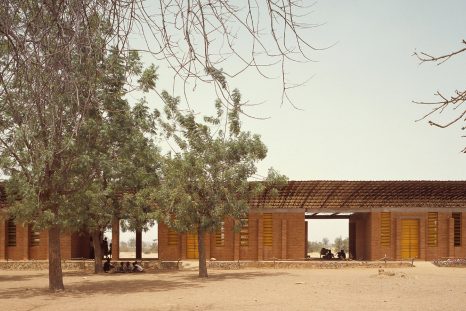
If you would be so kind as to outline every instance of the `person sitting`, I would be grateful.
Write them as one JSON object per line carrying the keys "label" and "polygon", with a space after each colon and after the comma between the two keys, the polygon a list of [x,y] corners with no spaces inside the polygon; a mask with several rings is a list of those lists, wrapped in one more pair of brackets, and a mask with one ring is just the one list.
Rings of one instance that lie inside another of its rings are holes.
{"label": "person sitting", "polygon": [[116,272],[120,273],[124,273],[125,271],[125,269],[124,262],[120,262],[120,265],[116,268]]}
{"label": "person sitting", "polygon": [[137,261],[133,262],[133,270],[131,271],[136,272],[143,272],[144,270],[142,266],[137,263]]}
{"label": "person sitting", "polygon": [[329,250],[325,248],[321,248],[320,253],[320,258],[324,257],[326,255]]}
{"label": "person sitting", "polygon": [[127,261],[125,265],[125,272],[132,272],[132,268],[129,261]]}
{"label": "person sitting", "polygon": [[344,250],[339,250],[341,251],[337,253],[338,257],[338,259],[344,260],[346,259],[346,255]]}
{"label": "person sitting", "polygon": [[113,264],[111,264],[110,258],[107,258],[103,266],[103,269],[105,273],[107,273],[111,271],[111,269],[115,268]]}
{"label": "person sitting", "polygon": [[323,258],[329,260],[334,258],[334,254],[332,253],[330,249],[325,250],[327,251],[325,255],[324,254]]}

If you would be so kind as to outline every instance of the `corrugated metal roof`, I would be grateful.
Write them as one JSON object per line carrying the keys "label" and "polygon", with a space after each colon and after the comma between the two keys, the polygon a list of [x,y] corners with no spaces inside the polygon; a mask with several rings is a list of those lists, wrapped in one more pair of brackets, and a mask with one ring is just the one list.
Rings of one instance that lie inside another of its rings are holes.
{"label": "corrugated metal roof", "polygon": [[284,188],[279,191],[279,195],[275,197],[268,195],[260,196],[250,201],[252,208],[298,208],[309,209],[352,210],[372,208],[457,208],[466,207],[466,181],[290,181]]}

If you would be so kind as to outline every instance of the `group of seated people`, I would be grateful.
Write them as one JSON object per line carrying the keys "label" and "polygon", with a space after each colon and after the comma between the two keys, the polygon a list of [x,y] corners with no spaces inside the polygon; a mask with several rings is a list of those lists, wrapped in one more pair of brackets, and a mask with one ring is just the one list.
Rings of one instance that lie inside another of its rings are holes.
{"label": "group of seated people", "polygon": [[124,262],[120,262],[120,265],[114,266],[111,262],[110,258],[107,258],[103,266],[103,270],[107,273],[111,272],[118,273],[126,273],[139,272],[143,272],[144,268],[136,261],[134,261],[131,266],[130,261]]}
{"label": "group of seated people", "polygon": [[[330,249],[322,248],[320,252],[320,257],[329,260],[335,258],[335,256],[331,251]],[[345,260],[346,258],[346,254],[344,250],[340,250],[337,254],[337,258],[341,260]]]}

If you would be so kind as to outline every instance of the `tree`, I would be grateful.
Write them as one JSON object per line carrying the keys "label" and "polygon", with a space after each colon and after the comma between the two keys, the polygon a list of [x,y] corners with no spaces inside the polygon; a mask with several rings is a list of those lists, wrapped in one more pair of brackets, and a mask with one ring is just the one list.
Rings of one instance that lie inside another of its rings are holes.
{"label": "tree", "polygon": [[[305,50],[314,48],[303,39],[301,32],[307,26],[299,22],[300,12],[306,9],[298,1],[281,2],[269,0],[259,3],[248,2],[239,7],[226,0],[188,2],[184,1],[162,1],[153,12],[140,0],[117,0],[113,1],[75,0],[51,1],[9,0],[0,7],[0,168],[10,179],[7,186],[12,204],[10,211],[18,221],[32,222],[37,229],[49,228],[49,290],[63,290],[59,237],[61,229],[68,226],[66,219],[61,219],[65,206],[76,186],[72,179],[72,165],[79,155],[74,152],[77,137],[99,100],[99,89],[102,76],[100,64],[113,45],[123,59],[130,59],[132,50],[129,38],[136,33],[143,33],[145,39],[151,38],[145,49],[161,61],[165,61],[174,69],[175,75],[186,82],[190,79],[213,82],[229,104],[235,102],[228,89],[227,78],[240,74],[249,67],[254,67],[264,76],[263,69],[278,62],[283,88],[282,101],[291,86],[285,74],[286,64],[291,61],[307,60]],[[144,206],[148,192],[144,191],[129,201]],[[241,68],[227,61],[233,54],[244,64]],[[94,184],[91,193],[99,190]]]}
{"label": "tree", "polygon": [[[99,83],[100,93],[99,100],[95,105],[91,114],[84,122],[76,138],[75,151],[78,156],[71,172],[74,177],[73,182],[78,186],[67,198],[61,217],[69,220],[67,225],[70,229],[90,232],[93,240],[95,253],[95,273],[102,272],[101,238],[103,231],[110,226],[113,217],[127,219],[125,229],[145,229],[150,219],[151,203],[145,200],[146,188],[157,186],[158,180],[159,152],[151,138],[154,128],[148,109],[144,101],[140,101],[132,107],[124,97],[129,93],[124,88],[147,90],[152,89],[156,79],[155,68],[151,66],[143,71],[142,65],[136,52],[130,54],[130,59],[124,60],[115,48],[105,57],[102,70],[105,74]],[[127,80],[136,76],[140,87],[130,85]]]}
{"label": "tree", "polygon": [[251,196],[265,190],[265,186],[286,182],[285,178],[272,171],[269,172],[268,183],[251,183],[247,180],[256,173],[256,163],[265,158],[267,151],[266,147],[261,141],[259,136],[242,131],[239,117],[241,96],[236,89],[233,93],[234,106],[232,110],[227,113],[226,123],[222,126],[224,112],[220,101],[216,101],[217,115],[212,117],[204,117],[204,123],[198,122],[192,112],[183,113],[178,109],[179,98],[173,98],[166,91],[162,95],[166,104],[165,110],[167,121],[161,121],[162,126],[166,131],[167,137],[173,139],[179,149],[167,155],[162,167],[162,177],[161,186],[156,189],[156,200],[159,207],[160,219],[169,226],[181,232],[196,232],[198,237],[199,265],[199,277],[207,277],[206,256],[204,238],[206,233],[216,231],[227,216],[238,220],[246,215],[248,211],[248,201]]}
{"label": "tree", "polygon": [[322,240],[322,243],[323,247],[329,247],[329,239],[326,237],[325,236]]}
{"label": "tree", "polygon": [[49,285],[49,289],[53,291],[64,289],[62,277],[60,245],[60,230],[66,226],[66,220],[61,218],[64,202],[70,190],[72,164],[78,155],[73,152],[76,138],[84,121],[92,111],[93,106],[97,100],[96,84],[100,77],[99,64],[105,52],[105,36],[109,34],[107,26],[94,11],[94,6],[81,7],[82,3],[75,3],[76,7],[69,5],[65,6],[64,2],[48,1],[43,2],[14,0],[3,4],[0,9],[0,160],[2,170],[10,177],[7,183],[7,189],[11,206],[10,211],[18,221],[32,222],[36,229],[48,228]]}
{"label": "tree", "polygon": [[336,237],[334,241],[334,246],[333,244],[335,251],[337,251],[344,250],[347,254],[349,251],[349,238],[345,238],[344,240],[341,236],[337,237]]}
{"label": "tree", "polygon": [[312,253],[316,252],[320,252],[320,251],[324,246],[322,242],[312,241],[308,241],[308,252]]}
{"label": "tree", "polygon": [[[441,128],[445,128],[457,123],[465,122],[466,110],[464,107],[460,107],[466,102],[466,89],[461,90],[456,90],[453,95],[445,95],[439,91],[434,94],[439,97],[438,101],[429,102],[421,101],[414,101],[418,104],[434,106],[431,111],[423,116],[420,120],[429,119],[428,124]],[[423,63],[428,62],[432,62],[440,65],[454,57],[462,53],[466,52],[466,46],[450,53],[438,56],[433,56],[423,52],[413,54]],[[445,111],[451,112],[451,117],[447,117],[447,121],[435,121],[431,118],[435,116],[437,117]],[[461,44],[466,45],[466,41],[463,39]],[[466,148],[463,148],[462,152],[466,154]],[[466,130],[466,126],[462,126],[462,130]]]}
{"label": "tree", "polygon": [[[0,103],[0,167],[9,177],[7,188],[11,205],[9,212],[17,221],[30,223],[37,229],[49,229],[49,287],[52,291],[64,289],[61,270],[60,231],[82,228],[86,225],[90,229],[102,228],[108,220],[105,216],[112,215],[112,211],[108,210],[108,200],[117,190],[107,173],[112,170],[115,157],[122,157],[118,180],[122,180],[121,173],[125,165],[134,169],[124,181],[127,185],[140,170],[133,168],[139,163],[127,157],[133,152],[149,142],[143,133],[135,134],[143,127],[153,129],[151,124],[144,124],[143,116],[147,113],[143,104],[136,105],[132,112],[122,97],[126,79],[131,75],[140,73],[139,81],[145,91],[155,86],[155,68],[151,67],[143,72],[137,55],[133,52],[121,54],[118,46],[110,50],[109,45],[117,35],[110,22],[111,18],[104,2],[82,1],[64,2],[48,1],[42,2],[13,0],[0,8]],[[93,232],[96,253],[100,251],[100,232]],[[139,153],[137,159],[148,166],[150,162]],[[137,189],[132,189],[130,196],[139,196]],[[156,152],[146,150],[151,160]],[[113,188],[102,187],[102,183],[106,183]],[[106,207],[96,213],[97,206]],[[116,130],[120,130],[119,136],[115,137]],[[123,158],[124,150],[128,156]]]}

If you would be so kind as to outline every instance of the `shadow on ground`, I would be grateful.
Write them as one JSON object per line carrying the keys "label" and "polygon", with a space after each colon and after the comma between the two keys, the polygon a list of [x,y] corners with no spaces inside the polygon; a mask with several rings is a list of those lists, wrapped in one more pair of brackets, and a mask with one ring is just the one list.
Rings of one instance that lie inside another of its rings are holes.
{"label": "shadow on ground", "polygon": [[[0,275],[0,282],[17,282],[26,281],[41,277],[45,277],[43,276],[47,274],[41,273],[27,273],[29,274],[15,275]],[[1,296],[0,294],[0,298],[1,300]]]}
{"label": "shadow on ground", "polygon": [[[94,274],[87,274],[80,272],[68,272],[64,273],[66,291],[57,293],[50,293],[46,287],[31,287],[25,286],[20,283],[13,288],[5,288],[1,290],[0,300],[15,298],[24,299],[40,296],[44,296],[48,299],[55,299],[58,297],[71,297],[76,298],[89,297],[102,294],[109,295],[116,295],[146,292],[157,292],[175,290],[173,289],[202,287],[207,282],[221,282],[227,280],[243,280],[284,275],[288,274],[284,272],[264,272],[250,271],[225,273],[217,272],[210,274],[208,278],[204,279],[198,278],[197,273],[178,271],[172,273],[172,278],[167,281],[167,273],[154,273],[134,274],[134,279],[128,279],[132,274],[106,274],[98,275],[99,279],[93,279]],[[41,274],[29,274],[27,275],[1,277],[1,281],[26,281],[40,276],[46,280],[47,275]],[[156,277],[160,274],[163,275],[163,279]],[[71,277],[73,280],[67,280],[66,277]]]}

